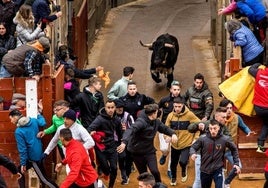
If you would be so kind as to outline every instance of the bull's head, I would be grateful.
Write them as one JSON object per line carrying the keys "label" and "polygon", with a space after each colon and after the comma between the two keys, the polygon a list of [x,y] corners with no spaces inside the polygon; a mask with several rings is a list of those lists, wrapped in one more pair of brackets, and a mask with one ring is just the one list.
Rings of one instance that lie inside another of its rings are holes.
{"label": "bull's head", "polygon": [[148,50],[153,50],[152,61],[156,65],[165,64],[166,58],[168,54],[168,52],[167,48],[172,48],[176,47],[172,44],[166,43],[165,42],[160,40],[156,40],[155,42],[146,44],[142,43],[142,41],[140,41],[140,43],[143,47],[147,47],[150,49]]}

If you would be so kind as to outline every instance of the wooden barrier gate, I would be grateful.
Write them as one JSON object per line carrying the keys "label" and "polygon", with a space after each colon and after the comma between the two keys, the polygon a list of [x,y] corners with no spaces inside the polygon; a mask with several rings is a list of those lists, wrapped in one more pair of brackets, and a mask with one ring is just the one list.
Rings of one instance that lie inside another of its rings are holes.
{"label": "wooden barrier gate", "polygon": [[[261,131],[262,123],[261,119],[257,116],[251,117],[240,114],[245,123],[251,130],[256,132],[258,134],[254,135],[246,136],[244,132],[239,129],[238,134],[238,142],[239,156],[241,160],[242,166],[241,174],[239,174],[239,178],[242,179],[264,179],[264,167],[267,160],[267,158],[265,154],[259,153],[256,152],[257,146],[257,138]],[[229,69],[230,75],[232,75],[240,71],[241,69],[241,62],[240,60],[241,54],[237,56],[235,51],[234,56],[235,57],[230,59],[230,64]],[[266,149],[268,146],[266,142],[265,147]]]}
{"label": "wooden barrier gate", "polygon": [[[41,78],[38,84],[38,99],[42,99],[44,108],[43,113],[47,123],[47,127],[51,125],[51,121],[53,113],[52,107],[55,100],[64,99],[64,91],[63,87],[64,81],[64,69],[62,65],[55,73],[52,73],[50,65],[45,64],[43,67],[43,73]],[[11,124],[8,116],[9,112],[8,110],[0,111],[0,152],[5,155],[12,159],[19,166],[19,157],[16,143],[14,135],[15,125]],[[25,94],[25,83],[26,77],[13,77],[11,78],[4,78],[0,79],[0,95],[4,98],[7,103],[10,103],[12,98],[13,93],[20,93]],[[11,173],[7,170],[1,167],[0,172],[6,181],[9,188],[18,188],[16,177],[13,177]],[[46,165],[47,174],[51,177],[54,170],[52,169],[53,165],[52,163]],[[47,144],[50,140],[52,136],[45,136],[42,140],[43,146],[47,146]],[[56,154],[54,152],[47,161],[56,161]]]}

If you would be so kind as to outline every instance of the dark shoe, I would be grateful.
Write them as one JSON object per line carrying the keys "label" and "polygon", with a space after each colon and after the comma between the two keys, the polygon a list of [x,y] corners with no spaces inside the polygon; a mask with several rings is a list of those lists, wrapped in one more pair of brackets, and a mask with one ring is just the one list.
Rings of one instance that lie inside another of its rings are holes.
{"label": "dark shoe", "polygon": [[160,165],[164,165],[166,161],[166,158],[167,156],[162,155],[159,161]]}
{"label": "dark shoe", "polygon": [[129,184],[129,178],[122,180],[121,185],[125,185]]}
{"label": "dark shoe", "polygon": [[257,152],[261,153],[265,153],[266,149],[262,146],[258,145],[258,147],[256,151]]}

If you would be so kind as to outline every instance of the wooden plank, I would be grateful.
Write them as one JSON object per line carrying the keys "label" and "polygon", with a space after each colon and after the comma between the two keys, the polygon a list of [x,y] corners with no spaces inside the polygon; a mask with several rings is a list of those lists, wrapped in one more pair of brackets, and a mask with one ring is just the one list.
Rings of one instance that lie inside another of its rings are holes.
{"label": "wooden plank", "polygon": [[[238,146],[239,149],[257,149],[257,142],[253,143],[247,142],[249,143],[239,143]],[[265,143],[264,147],[267,148],[268,148],[268,143]]]}
{"label": "wooden plank", "polygon": [[265,173],[242,173],[238,175],[238,178],[242,180],[260,180],[265,179],[264,174]]}

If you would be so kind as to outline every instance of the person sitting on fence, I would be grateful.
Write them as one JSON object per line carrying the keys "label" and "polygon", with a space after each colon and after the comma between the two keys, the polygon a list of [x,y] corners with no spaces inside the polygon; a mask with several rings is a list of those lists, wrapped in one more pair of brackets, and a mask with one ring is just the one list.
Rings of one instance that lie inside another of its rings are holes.
{"label": "person sitting on fence", "polygon": [[43,64],[50,61],[43,55],[48,52],[50,48],[50,42],[48,38],[46,37],[40,37],[39,39],[30,43],[22,45],[13,50],[8,52],[3,58],[2,63],[3,65],[0,72],[0,77],[5,77],[18,76],[16,77],[23,76],[30,77],[36,79],[38,82],[42,73],[42,64]]}
{"label": "person sitting on fence", "polygon": [[262,63],[263,61],[263,57],[264,49],[260,43],[258,41],[250,29],[237,20],[233,19],[229,20],[226,24],[226,28],[230,35],[230,40],[235,43],[234,44],[235,47],[240,46],[241,46],[242,52],[242,56],[243,60],[242,63],[242,67],[244,67],[252,65],[256,63]]}
{"label": "person sitting on fence", "polygon": [[104,69],[103,68],[102,66],[97,66],[96,68],[86,69],[85,70],[79,69],[75,67],[74,62],[75,61],[77,57],[76,57],[73,55],[71,56],[70,50],[67,45],[63,45],[59,46],[57,54],[55,60],[55,64],[56,70],[61,64],[64,65],[65,70],[69,69],[73,69],[74,73],[74,77],[77,78],[84,79],[88,79],[98,72]]}

